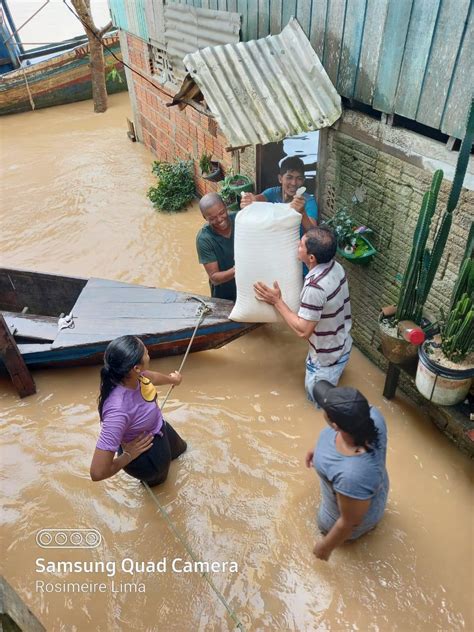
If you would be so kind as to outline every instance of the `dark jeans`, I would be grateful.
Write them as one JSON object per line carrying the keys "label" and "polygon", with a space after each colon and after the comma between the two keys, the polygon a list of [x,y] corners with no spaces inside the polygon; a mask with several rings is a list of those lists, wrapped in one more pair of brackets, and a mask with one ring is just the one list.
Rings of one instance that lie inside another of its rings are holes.
{"label": "dark jeans", "polygon": [[[169,423],[164,422],[160,432],[154,436],[153,443],[149,450],[143,453],[127,465],[124,469],[127,474],[139,480],[147,483],[150,487],[163,483],[167,477],[171,460],[175,459],[186,450],[187,444],[178,434]],[[119,454],[123,450],[119,447]]]}

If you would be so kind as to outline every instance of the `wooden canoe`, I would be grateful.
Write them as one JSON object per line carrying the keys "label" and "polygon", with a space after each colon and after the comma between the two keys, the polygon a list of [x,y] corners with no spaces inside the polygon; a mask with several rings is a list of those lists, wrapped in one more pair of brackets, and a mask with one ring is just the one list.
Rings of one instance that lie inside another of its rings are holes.
{"label": "wooden canoe", "polygon": [[[146,345],[152,358],[184,354],[199,318],[198,309],[201,304],[195,297],[206,303],[213,310],[204,320],[197,332],[190,351],[197,351],[218,348],[247,333],[260,325],[253,323],[237,323],[227,319],[234,304],[229,300],[217,299],[181,292],[102,279],[69,277],[23,270],[0,268],[0,310],[27,367],[62,367],[102,363],[106,346],[113,339],[122,335],[131,334],[140,337]],[[59,316],[71,314],[73,326],[58,330]]]}
{"label": "wooden canoe", "polygon": [[[32,51],[28,52],[29,61],[23,61],[21,68],[0,75],[0,114],[10,114],[32,110],[30,95],[36,109],[78,101],[92,99],[92,90],[89,51],[89,44],[85,42],[78,46],[73,43],[71,49],[49,55],[45,49],[38,50],[39,58],[31,58]],[[121,81],[110,78],[106,79],[108,94],[126,90],[127,86],[123,67],[118,32],[114,32],[103,38],[105,67],[107,77],[113,68],[118,72]],[[120,61],[114,58],[110,51],[116,55]]]}

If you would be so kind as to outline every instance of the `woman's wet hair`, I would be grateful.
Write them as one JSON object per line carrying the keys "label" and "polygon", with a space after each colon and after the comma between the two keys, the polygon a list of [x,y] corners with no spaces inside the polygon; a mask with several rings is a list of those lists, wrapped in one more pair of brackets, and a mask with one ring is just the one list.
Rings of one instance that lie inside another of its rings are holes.
{"label": "woman's wet hair", "polygon": [[369,415],[367,418],[346,420],[340,419],[336,422],[338,427],[343,431],[350,435],[357,447],[363,447],[369,452],[371,452],[373,448],[379,448],[379,433],[372,418]]}
{"label": "woman's wet hair", "polygon": [[131,370],[135,366],[141,363],[145,352],[145,346],[139,338],[130,335],[126,335],[115,339],[108,344],[104,356],[104,365],[101,371],[101,377],[100,392],[98,400],[98,409],[101,420],[104,403],[114,388],[121,383]]}

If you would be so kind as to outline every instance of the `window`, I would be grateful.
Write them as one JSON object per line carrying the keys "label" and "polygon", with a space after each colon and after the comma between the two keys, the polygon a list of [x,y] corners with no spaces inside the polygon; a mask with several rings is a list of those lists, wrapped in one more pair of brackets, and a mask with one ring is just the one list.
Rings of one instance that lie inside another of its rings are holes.
{"label": "window", "polygon": [[178,85],[173,73],[173,67],[169,58],[168,54],[165,49],[152,45],[148,45],[149,59],[150,71],[153,77],[157,79],[159,83],[163,84],[170,83]]}

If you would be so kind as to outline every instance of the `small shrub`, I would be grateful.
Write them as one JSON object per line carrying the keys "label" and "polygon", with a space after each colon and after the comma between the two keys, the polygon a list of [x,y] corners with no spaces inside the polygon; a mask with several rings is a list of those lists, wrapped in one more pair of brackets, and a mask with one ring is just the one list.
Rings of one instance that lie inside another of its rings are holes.
{"label": "small shrub", "polygon": [[212,158],[212,154],[208,154],[204,151],[201,156],[199,164],[200,165],[200,169],[202,174],[210,174],[213,169],[211,162]]}
{"label": "small shrub", "polygon": [[195,196],[195,188],[193,174],[193,161],[179,160],[173,163],[158,161],[154,161],[152,171],[158,178],[156,186],[151,186],[147,193],[147,196],[156,208],[161,211],[174,212],[179,211],[185,207]]}

